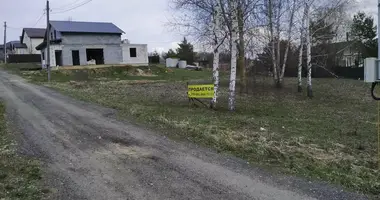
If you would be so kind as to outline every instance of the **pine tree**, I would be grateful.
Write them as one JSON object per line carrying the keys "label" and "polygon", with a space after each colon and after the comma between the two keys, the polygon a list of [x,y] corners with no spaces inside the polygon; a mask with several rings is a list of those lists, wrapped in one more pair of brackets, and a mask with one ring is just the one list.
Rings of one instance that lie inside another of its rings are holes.
{"label": "pine tree", "polygon": [[171,49],[169,49],[169,50],[164,57],[167,58],[178,58],[177,53],[175,52]]}
{"label": "pine tree", "polygon": [[363,12],[359,12],[353,17],[353,22],[351,26],[351,31],[350,35],[353,40],[358,41],[363,47],[364,45],[364,49],[362,49],[362,55],[364,58],[367,57],[377,57],[377,41],[375,38],[377,34],[377,27],[378,26],[374,25],[374,21],[373,17],[368,16],[364,13]]}
{"label": "pine tree", "polygon": [[178,49],[177,47],[177,54],[178,58],[182,60],[186,60],[188,64],[193,64],[195,60],[195,54],[193,49],[193,45],[189,42],[187,40],[185,36],[183,40],[179,45],[178,43],[179,47]]}

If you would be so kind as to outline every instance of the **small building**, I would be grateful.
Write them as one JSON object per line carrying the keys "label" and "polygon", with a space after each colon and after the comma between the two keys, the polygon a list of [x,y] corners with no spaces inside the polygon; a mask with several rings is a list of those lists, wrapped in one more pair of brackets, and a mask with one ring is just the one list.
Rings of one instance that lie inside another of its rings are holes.
{"label": "small building", "polygon": [[149,63],[148,49],[147,44],[131,44],[128,42],[126,43],[122,43],[123,60],[122,64],[134,65],[147,66]]}
{"label": "small building", "polygon": [[50,66],[56,66],[87,65],[89,61],[95,61],[96,64],[118,64],[122,63],[123,59],[121,41],[121,36],[124,32],[112,23],[98,22],[87,22],[65,21],[50,21],[49,25],[50,27],[50,32],[45,34],[43,42],[35,48],[41,51],[42,63],[45,63],[47,53],[46,51],[47,37],[50,37]]}
{"label": "small building", "polygon": [[[27,51],[26,50],[27,48],[25,44],[22,44],[18,41],[11,41],[6,43],[7,49],[7,55],[14,54],[26,54]],[[2,58],[4,57],[4,45],[0,45],[0,49]]]}
{"label": "small building", "polygon": [[167,58],[166,61],[166,67],[170,68],[174,68],[178,66],[179,60],[178,58]]}
{"label": "small building", "polygon": [[36,47],[43,42],[46,30],[47,29],[41,28],[25,28],[22,30],[22,34],[20,38],[20,43],[27,47],[25,54],[40,54],[40,51],[36,50]]}
{"label": "small building", "polygon": [[362,57],[362,53],[364,53],[365,49],[361,43],[353,41],[345,41],[341,42],[331,43],[317,45],[312,47],[312,53],[316,55],[324,55],[322,56],[313,56],[316,63],[326,63],[326,67],[331,69],[338,66],[341,67],[363,67],[364,61]]}
{"label": "small building", "polygon": [[19,42],[15,42],[13,43],[12,44],[12,54],[28,54],[27,46],[24,44]]}

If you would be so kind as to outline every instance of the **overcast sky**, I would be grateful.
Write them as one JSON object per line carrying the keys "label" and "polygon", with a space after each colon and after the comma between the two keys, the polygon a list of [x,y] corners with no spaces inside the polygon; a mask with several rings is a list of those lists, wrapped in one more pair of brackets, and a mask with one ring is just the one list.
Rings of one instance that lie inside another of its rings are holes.
{"label": "overcast sky", "polygon": [[[175,47],[177,43],[184,37],[177,33],[172,33],[165,25],[172,15],[168,5],[168,0],[92,0],[91,2],[75,9],[67,12],[56,14],[51,14],[51,20],[66,20],[70,19],[74,21],[89,21],[112,22],[127,33],[122,36],[128,39],[133,43],[143,43],[148,44],[150,52],[156,49],[160,51]],[[37,20],[42,16],[46,1],[44,0],[0,0],[2,4],[2,9],[0,13],[0,20],[7,21],[8,26],[7,41],[14,40],[18,40],[23,27],[45,27],[46,23],[45,15],[36,25]],[[52,13],[63,11],[88,0],[50,0]],[[371,14],[377,19],[377,0],[357,0],[361,2],[354,8],[365,11]],[[0,31],[0,38],[3,39],[3,31]]]}

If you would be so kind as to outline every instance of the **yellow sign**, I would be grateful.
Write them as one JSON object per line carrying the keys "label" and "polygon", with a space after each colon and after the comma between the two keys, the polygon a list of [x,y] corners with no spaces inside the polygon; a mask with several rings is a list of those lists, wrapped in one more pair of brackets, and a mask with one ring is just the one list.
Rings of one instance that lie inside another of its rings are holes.
{"label": "yellow sign", "polygon": [[214,94],[214,85],[212,84],[201,84],[197,85],[188,85],[188,97],[191,98],[213,98]]}

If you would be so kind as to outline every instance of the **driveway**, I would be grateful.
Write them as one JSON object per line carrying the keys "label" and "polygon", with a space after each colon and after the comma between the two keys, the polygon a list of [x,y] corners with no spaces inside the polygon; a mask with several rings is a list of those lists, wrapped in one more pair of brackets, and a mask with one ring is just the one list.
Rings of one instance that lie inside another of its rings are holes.
{"label": "driveway", "polygon": [[173,141],[160,134],[137,125],[116,119],[114,110],[78,101],[60,94],[47,88],[28,83],[19,77],[0,70],[0,93],[7,106],[8,117],[20,142],[20,147],[22,152],[40,159],[43,165],[45,183],[54,190],[51,199],[76,199],[100,200],[153,199],[203,199],[212,200],[229,199],[286,200],[309,199],[345,199],[365,199],[364,197],[324,183],[313,182],[289,176],[276,175],[269,171],[253,167],[244,161],[228,155],[222,155],[210,150],[191,144]]}

